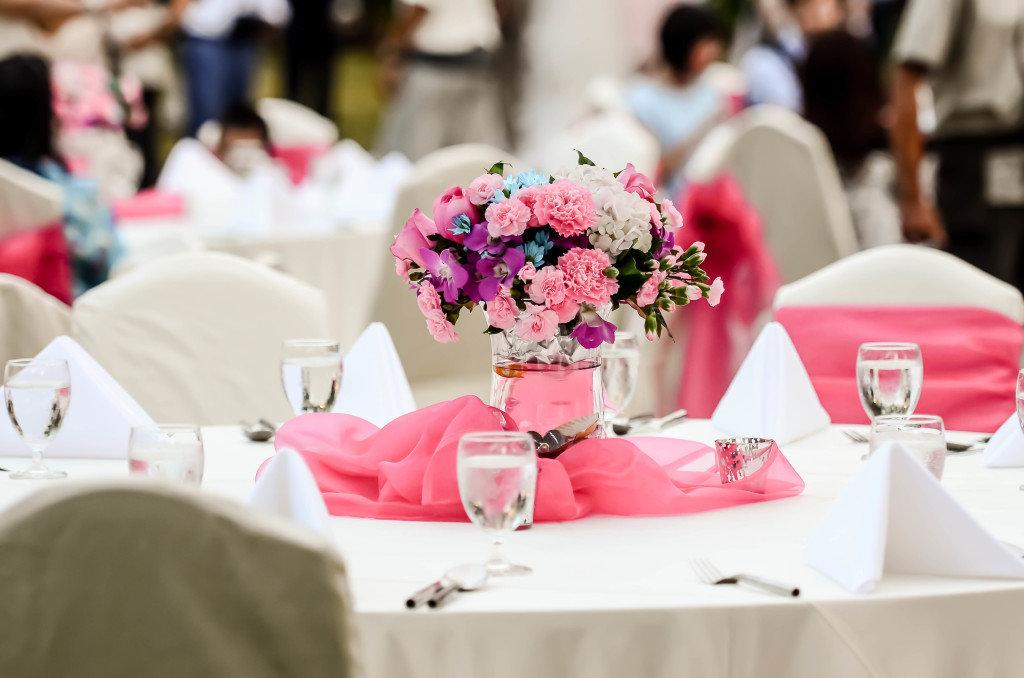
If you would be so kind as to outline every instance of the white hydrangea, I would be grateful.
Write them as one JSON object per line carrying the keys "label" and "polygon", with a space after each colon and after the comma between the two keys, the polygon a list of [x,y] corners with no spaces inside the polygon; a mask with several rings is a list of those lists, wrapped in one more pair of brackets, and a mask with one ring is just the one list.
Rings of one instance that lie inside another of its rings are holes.
{"label": "white hydrangea", "polygon": [[650,204],[638,195],[627,191],[611,172],[603,168],[586,165],[581,165],[562,172],[559,176],[580,184],[591,192],[597,210],[598,222],[588,230],[590,242],[597,248],[607,252],[613,259],[628,249],[649,250],[652,244],[650,217]]}

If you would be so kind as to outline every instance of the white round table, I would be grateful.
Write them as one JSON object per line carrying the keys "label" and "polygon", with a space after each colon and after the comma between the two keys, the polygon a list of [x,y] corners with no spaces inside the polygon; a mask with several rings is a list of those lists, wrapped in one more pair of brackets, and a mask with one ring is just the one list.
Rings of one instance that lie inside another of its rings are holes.
{"label": "white round table", "polygon": [[[404,597],[456,564],[484,559],[489,545],[482,532],[468,523],[426,523],[334,518],[336,541],[348,564],[364,667],[369,678],[415,677],[562,678],[722,676],[850,677],[873,676],[948,678],[1019,675],[1024,667],[1024,582],[887,575],[872,595],[850,594],[801,562],[804,543],[844,485],[860,467],[865,446],[852,444],[833,428],[782,448],[806,482],[806,492],[795,498],[685,516],[654,518],[593,517],[561,524],[542,523],[514,535],[507,546],[513,559],[533,566],[533,575],[492,580],[484,590],[463,594],[440,611],[404,609]],[[1024,469],[986,469],[977,454],[950,455],[942,484],[1001,540],[1024,544]],[[272,453],[271,445],[246,442],[235,427],[206,428],[207,460],[204,489],[245,500],[259,464]],[[801,586],[801,598],[783,599],[735,587],[701,585],[687,563],[695,556],[707,557],[722,569],[747,571]],[[75,480],[127,474],[123,461],[52,460]],[[12,481],[1,475],[0,510],[40,486],[29,481]],[[671,431],[671,435],[710,442],[717,435],[707,422],[689,421]],[[25,460],[3,459],[0,466],[22,465]]]}

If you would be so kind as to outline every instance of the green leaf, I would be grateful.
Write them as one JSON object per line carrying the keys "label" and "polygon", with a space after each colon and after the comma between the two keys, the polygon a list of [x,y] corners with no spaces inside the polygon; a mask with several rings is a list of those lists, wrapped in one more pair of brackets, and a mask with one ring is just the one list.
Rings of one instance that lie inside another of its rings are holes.
{"label": "green leaf", "polygon": [[492,174],[503,175],[506,166],[511,167],[511,164],[504,161],[495,162],[487,172],[488,174]]}
{"label": "green leaf", "polygon": [[502,333],[504,330],[493,326],[489,326],[482,332],[486,335],[493,335]]}
{"label": "green leaf", "polygon": [[578,165],[582,165],[597,166],[594,162],[585,156],[583,154],[579,149],[575,149],[578,155]]}

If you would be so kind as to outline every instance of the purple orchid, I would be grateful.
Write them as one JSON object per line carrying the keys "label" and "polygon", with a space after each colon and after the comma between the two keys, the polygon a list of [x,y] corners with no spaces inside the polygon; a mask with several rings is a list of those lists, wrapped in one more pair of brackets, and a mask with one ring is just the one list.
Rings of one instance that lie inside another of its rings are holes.
{"label": "purple orchid", "polygon": [[569,335],[577,340],[581,346],[587,349],[595,349],[603,343],[614,344],[616,325],[603,319],[592,307],[584,305],[580,312],[580,321]]}
{"label": "purple orchid", "polygon": [[508,248],[499,256],[490,256],[481,258],[476,267],[477,272],[482,276],[478,286],[478,291],[482,300],[491,301],[497,296],[500,286],[511,287],[514,277],[522,268],[525,263],[525,256],[521,249]]}
{"label": "purple orchid", "polygon": [[661,239],[662,243],[658,250],[652,254],[653,258],[658,259],[664,258],[676,244],[674,231],[663,228],[658,228],[653,231],[655,236]]}
{"label": "purple orchid", "polygon": [[467,283],[469,279],[469,274],[465,268],[459,264],[451,248],[444,250],[439,254],[427,248],[422,248],[420,253],[424,260],[425,266],[430,273],[432,281],[437,288],[441,291],[446,302],[451,303],[457,303],[461,290]]}
{"label": "purple orchid", "polygon": [[477,252],[483,251],[487,247],[489,235],[486,222],[474,224],[462,244],[469,250]]}

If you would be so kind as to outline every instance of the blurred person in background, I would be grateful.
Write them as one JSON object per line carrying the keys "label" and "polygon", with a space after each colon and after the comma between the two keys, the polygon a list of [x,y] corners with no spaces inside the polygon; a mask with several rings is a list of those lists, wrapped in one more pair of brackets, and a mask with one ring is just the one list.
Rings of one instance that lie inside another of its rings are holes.
{"label": "blurred person in background", "polygon": [[[1024,66],[1024,3],[1004,0],[911,0],[904,11],[893,52],[897,64],[892,93],[895,120],[891,138],[899,173],[899,195],[904,233],[909,240],[946,244],[952,253],[1024,290]],[[931,142],[938,155],[937,210],[921,189],[920,168],[925,142],[918,124],[917,92],[927,82],[933,87],[937,125]]]}
{"label": "blurred person in background", "polygon": [[95,181],[71,175],[54,145],[55,121],[52,101],[50,69],[44,58],[33,55],[12,55],[0,61],[0,157],[61,186],[65,195],[64,232],[71,254],[73,289],[76,296],[105,281],[120,250],[110,210],[101,200]]}
{"label": "blurred person in background", "polygon": [[239,176],[246,176],[261,165],[272,164],[269,127],[253,106],[245,103],[236,103],[229,107],[220,120],[220,136],[213,154]]}
{"label": "blurred person in background", "polygon": [[49,39],[61,26],[71,19],[93,13],[118,10],[140,4],[140,0],[0,0],[0,56],[28,51],[48,53]]}
{"label": "blurred person in background", "polygon": [[748,104],[772,104],[782,106],[799,113],[803,106],[803,97],[798,70],[806,55],[807,41],[815,35],[841,27],[846,18],[845,4],[843,0],[759,0],[757,5],[762,24],[760,39],[741,58],[740,65],[748,84]]}
{"label": "blurred person in background", "polygon": [[217,119],[234,103],[248,100],[259,46],[268,28],[282,28],[290,20],[290,7],[287,0],[172,0],[168,26],[180,26],[184,34],[182,50],[187,87],[188,109],[187,133],[193,137],[205,121]]}
{"label": "blurred person in background", "polygon": [[861,246],[867,247],[900,242],[899,213],[893,197],[895,170],[891,157],[881,151],[886,148],[886,133],[881,122],[884,100],[878,66],[870,43],[844,30],[833,30],[815,36],[810,40],[806,58],[800,70],[804,99],[804,117],[824,132],[835,158],[844,186]]}
{"label": "blurred person in background", "polygon": [[682,169],[697,145],[707,132],[727,116],[728,103],[722,93],[701,77],[707,68],[722,55],[723,42],[717,17],[710,9],[700,6],[680,5],[670,11],[660,28],[661,62],[650,75],[643,76],[628,89],[627,98],[630,111],[657,137],[662,149],[660,165],[664,185],[670,197],[677,198],[682,187]]}
{"label": "blurred person in background", "polygon": [[338,45],[338,38],[334,21],[335,0],[290,0],[292,18],[285,33],[285,69],[287,97],[317,111],[325,117],[332,118],[332,100],[335,90],[335,58]]}
{"label": "blurred person in background", "polygon": [[403,0],[381,46],[381,85],[384,95],[392,98],[383,120],[378,146],[379,152],[400,151],[413,161],[434,150],[457,143],[480,142],[503,148],[507,146],[505,119],[493,62],[494,55],[502,42],[498,14],[493,0]]}

